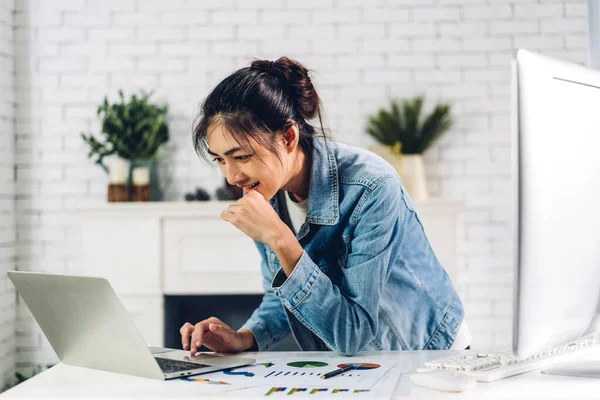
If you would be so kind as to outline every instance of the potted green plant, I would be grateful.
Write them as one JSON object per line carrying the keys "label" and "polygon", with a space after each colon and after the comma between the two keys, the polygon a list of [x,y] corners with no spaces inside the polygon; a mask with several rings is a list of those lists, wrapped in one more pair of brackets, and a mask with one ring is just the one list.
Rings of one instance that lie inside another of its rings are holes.
{"label": "potted green plant", "polygon": [[127,103],[121,90],[119,92],[120,101],[111,104],[106,96],[104,102],[98,107],[97,114],[101,120],[101,134],[103,138],[99,140],[90,134],[81,133],[82,138],[90,147],[88,158],[95,157],[95,162],[108,172],[108,168],[103,161],[105,157],[115,155],[129,163],[128,181],[131,181],[131,172],[134,168],[145,167],[149,169],[152,200],[160,200],[161,196],[156,169],[156,161],[159,150],[169,139],[169,131],[167,121],[168,107],[152,104],[149,100],[152,94],[142,91],[140,96],[132,95]]}
{"label": "potted green plant", "polygon": [[[387,149],[387,154],[383,153],[384,158],[392,163],[401,177],[408,192],[414,200],[422,201],[428,198],[426,179],[422,158],[422,154],[431,147],[442,134],[450,129],[453,124],[451,113],[451,106],[447,104],[437,104],[431,113],[422,117],[422,112],[424,100],[424,96],[418,96],[412,99],[404,100],[401,104],[396,100],[391,100],[390,109],[383,108],[373,115],[369,116],[366,131],[372,137]],[[376,151],[380,156],[382,151]]]}

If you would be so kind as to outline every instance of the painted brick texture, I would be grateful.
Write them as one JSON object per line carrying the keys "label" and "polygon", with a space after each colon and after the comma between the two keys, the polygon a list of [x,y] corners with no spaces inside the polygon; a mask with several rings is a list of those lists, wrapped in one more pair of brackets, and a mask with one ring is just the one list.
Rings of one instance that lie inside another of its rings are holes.
{"label": "painted brick texture", "polygon": [[[1,131],[0,212],[17,222],[18,239],[15,251],[13,230],[0,227],[0,268],[12,267],[16,255],[20,270],[78,273],[80,269],[80,236],[75,208],[80,201],[105,198],[107,176],[89,160],[79,132],[99,130],[95,109],[106,94],[115,99],[119,88],[129,94],[140,89],[155,90],[154,100],[169,103],[172,140],[160,156],[161,176],[169,182],[166,193],[167,200],[182,200],[184,193],[200,185],[212,192],[223,182],[219,172],[199,161],[193,151],[189,134],[198,105],[220,79],[256,58],[274,59],[283,55],[297,59],[316,72],[313,79],[323,99],[327,123],[338,140],[365,147],[374,144],[364,132],[365,117],[388,103],[388,98],[425,94],[429,106],[439,100],[453,103],[456,125],[425,157],[431,196],[460,200],[466,205],[459,218],[458,275],[455,283],[464,301],[475,347],[505,345],[511,340],[512,261],[510,214],[510,84],[509,61],[515,49],[521,47],[582,64],[588,57],[586,1],[578,0],[540,2],[523,0],[509,2],[433,0],[225,1],[59,0],[17,2],[12,32],[0,14],[0,86],[14,99],[14,109],[3,100],[0,110]],[[53,361],[55,357],[23,305],[18,306],[17,334],[18,365],[22,367]],[[16,63],[14,95],[4,89],[13,77],[11,56],[13,50]],[[13,295],[5,281],[1,281],[0,292],[8,305]],[[4,145],[14,117],[14,145]],[[16,162],[16,185],[11,185],[12,168],[5,158]],[[0,345],[2,355],[11,354],[10,346]],[[16,216],[9,201],[16,194]],[[13,41],[6,41],[6,33],[13,32]],[[10,313],[0,321],[11,321]]]}

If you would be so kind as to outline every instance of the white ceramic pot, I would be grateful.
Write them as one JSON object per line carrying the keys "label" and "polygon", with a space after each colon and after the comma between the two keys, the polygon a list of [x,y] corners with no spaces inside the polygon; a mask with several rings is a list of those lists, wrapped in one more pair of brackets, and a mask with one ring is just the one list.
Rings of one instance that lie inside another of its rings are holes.
{"label": "white ceramic pot", "polygon": [[386,161],[393,166],[395,170],[399,173],[401,166],[402,154],[396,154],[391,150],[389,146],[379,145],[381,146],[373,146],[369,147],[369,150],[374,153],[381,157]]}
{"label": "white ceramic pot", "polygon": [[397,169],[402,180],[405,188],[413,200],[418,202],[428,200],[428,195],[427,184],[425,171],[422,157],[421,155],[403,154],[401,158],[399,170]]}

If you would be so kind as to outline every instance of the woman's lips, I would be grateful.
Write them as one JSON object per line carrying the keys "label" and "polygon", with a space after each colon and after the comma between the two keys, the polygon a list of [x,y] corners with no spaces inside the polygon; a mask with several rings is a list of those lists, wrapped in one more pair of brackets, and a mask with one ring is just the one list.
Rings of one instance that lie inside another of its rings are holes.
{"label": "woman's lips", "polygon": [[246,193],[251,192],[249,191],[254,190],[259,186],[260,182],[256,182],[248,187],[243,187],[243,192]]}

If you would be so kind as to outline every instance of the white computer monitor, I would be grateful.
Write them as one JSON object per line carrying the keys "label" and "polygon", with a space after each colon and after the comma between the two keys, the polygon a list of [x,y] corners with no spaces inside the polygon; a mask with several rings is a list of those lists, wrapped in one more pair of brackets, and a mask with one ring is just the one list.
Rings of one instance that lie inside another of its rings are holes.
{"label": "white computer monitor", "polygon": [[512,64],[513,172],[515,187],[514,225],[515,229],[515,274],[513,352],[519,357],[527,357],[570,342],[599,327],[590,325],[599,309],[600,299],[600,71],[555,59],[524,50],[518,50]]}

